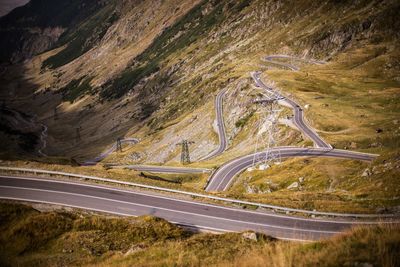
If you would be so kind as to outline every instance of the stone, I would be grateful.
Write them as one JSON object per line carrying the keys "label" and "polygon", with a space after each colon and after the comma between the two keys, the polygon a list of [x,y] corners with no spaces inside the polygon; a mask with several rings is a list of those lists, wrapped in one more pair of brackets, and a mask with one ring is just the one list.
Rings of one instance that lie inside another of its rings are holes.
{"label": "stone", "polygon": [[146,248],[146,245],[145,244],[139,243],[139,244],[131,246],[131,248],[126,252],[125,252],[124,256],[128,256],[132,254],[142,250]]}
{"label": "stone", "polygon": [[247,167],[247,171],[250,172],[254,170],[254,168],[253,167],[249,167],[248,169]]}
{"label": "stone", "polygon": [[246,192],[250,194],[254,194],[255,192],[254,188],[251,186],[247,185],[246,188]]}
{"label": "stone", "polygon": [[272,191],[269,187],[268,189],[262,191],[263,194],[267,194],[272,193]]}
{"label": "stone", "polygon": [[297,182],[294,182],[286,188],[288,189],[290,190],[291,189],[297,189],[299,187],[299,183]]}
{"label": "stone", "polygon": [[357,147],[357,143],[355,142],[351,142],[350,145],[351,150],[352,149],[356,149]]}
{"label": "stone", "polygon": [[304,107],[306,109],[308,109],[312,106],[310,104],[306,104]]}
{"label": "stone", "polygon": [[259,170],[265,170],[270,167],[268,164],[263,164],[259,165]]}
{"label": "stone", "polygon": [[373,173],[368,169],[369,168],[365,169],[361,176],[363,177],[367,177],[371,175]]}
{"label": "stone", "polygon": [[252,232],[246,232],[242,234],[242,237],[245,239],[247,239],[255,241],[259,240],[257,238],[257,237],[256,233]]}

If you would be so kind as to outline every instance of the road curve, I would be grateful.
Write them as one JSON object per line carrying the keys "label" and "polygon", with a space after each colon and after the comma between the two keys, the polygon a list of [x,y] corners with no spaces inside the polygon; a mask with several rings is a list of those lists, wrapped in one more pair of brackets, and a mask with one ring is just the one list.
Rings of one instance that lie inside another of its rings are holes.
{"label": "road curve", "polygon": [[174,223],[201,229],[220,231],[237,231],[252,230],[270,235],[277,238],[303,240],[316,240],[327,237],[345,230],[356,224],[371,224],[376,222],[362,222],[352,221],[299,218],[271,213],[264,213],[214,205],[157,195],[150,192],[138,192],[97,185],[93,185],[74,182],[49,180],[41,178],[25,177],[0,176],[0,199],[6,199],[45,203],[62,205],[114,214],[129,216],[151,215],[163,218]]}
{"label": "road curve", "polygon": [[181,174],[200,173],[207,173],[212,171],[210,169],[202,168],[177,167],[166,166],[146,165],[118,165],[108,164],[107,167],[114,168],[120,168],[129,169],[137,171],[143,171],[157,173],[174,173]]}
{"label": "road curve", "polygon": [[257,86],[263,89],[268,93],[274,98],[280,100],[278,101],[283,101],[287,104],[293,109],[294,113],[293,122],[300,131],[311,139],[316,147],[325,148],[332,148],[332,146],[322,139],[304,120],[304,113],[302,108],[294,101],[282,95],[278,92],[264,84],[260,77],[260,72],[252,72],[251,75]]}
{"label": "road curve", "polygon": [[[254,158],[258,162],[265,161],[266,151],[262,151],[237,158],[223,164],[212,176],[206,188],[206,191],[222,191],[227,190],[233,181],[234,177],[239,173],[253,165]],[[280,156],[281,158],[296,157],[303,157],[307,156],[312,157],[329,157],[347,159],[351,159],[369,161],[373,160],[378,155],[336,149],[318,148],[281,147],[277,147],[270,150],[271,156]]]}
{"label": "road curve", "polygon": [[[99,162],[105,158],[117,149],[117,145],[115,142],[112,147],[111,147],[106,151],[101,154],[95,158],[90,160],[88,160],[81,164],[83,166],[90,166],[95,165]],[[135,138],[128,138],[124,139],[121,139],[121,143],[128,143],[137,144],[139,141],[139,139]]]}
{"label": "road curve", "polygon": [[200,159],[200,161],[210,159],[219,155],[223,153],[226,149],[228,145],[225,128],[223,116],[223,98],[226,92],[226,90],[221,90],[223,91],[220,91],[215,99],[215,106],[217,125],[218,130],[219,144],[218,148],[206,156]]}
{"label": "road curve", "polygon": [[295,65],[277,61],[274,61],[274,59],[289,59],[298,61],[302,61],[313,64],[324,64],[327,62],[315,60],[297,57],[286,55],[269,55],[265,57],[264,56],[263,60],[270,63],[284,67],[285,67],[291,70],[296,71],[300,70],[300,68],[299,67]]}

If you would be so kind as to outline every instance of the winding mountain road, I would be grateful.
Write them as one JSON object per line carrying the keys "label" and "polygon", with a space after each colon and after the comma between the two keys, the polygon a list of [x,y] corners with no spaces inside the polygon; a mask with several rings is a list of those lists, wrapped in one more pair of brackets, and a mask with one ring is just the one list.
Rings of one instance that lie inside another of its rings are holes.
{"label": "winding mountain road", "polygon": [[281,55],[269,55],[263,58],[264,61],[280,66],[285,67],[293,71],[297,71],[301,69],[297,66],[293,64],[289,64],[284,62],[276,61],[274,60],[277,59],[288,59],[296,61],[302,61],[307,63],[316,64],[325,64],[325,62],[323,61],[314,60],[310,59],[302,58],[293,56],[285,55]]}
{"label": "winding mountain road", "polygon": [[[265,84],[260,78],[261,72],[252,72],[251,75],[256,85],[260,88],[264,89],[271,100],[275,100],[291,107],[294,113],[293,122],[300,131],[314,142],[315,148],[278,147],[272,149],[269,153],[278,155],[282,158],[310,156],[321,157],[332,157],[346,159],[350,159],[371,161],[378,155],[350,151],[333,149],[331,145],[322,139],[304,120],[304,116],[303,109],[294,101],[284,96],[277,91]],[[233,181],[234,177],[241,172],[254,164],[254,159],[256,159],[256,163],[265,161],[266,151],[262,151],[253,154],[240,157],[223,164],[212,174],[206,187],[206,191],[222,191],[227,190]],[[284,55],[273,55],[265,57],[265,61],[276,63],[273,59],[280,58],[291,59],[292,57]],[[281,65],[293,70],[300,70],[296,66],[284,63],[278,62]],[[322,61],[306,60],[299,58],[293,58],[296,60],[301,60],[316,64],[325,64]]]}
{"label": "winding mountain road", "polygon": [[263,89],[272,96],[270,97],[276,99],[279,101],[283,101],[292,108],[294,113],[293,122],[298,129],[304,134],[310,138],[314,143],[316,147],[327,148],[332,148],[332,146],[325,141],[317,134],[315,130],[310,127],[304,120],[304,113],[302,108],[294,101],[282,95],[278,92],[272,88],[268,86],[261,80],[259,72],[254,72],[250,74],[257,86]]}
{"label": "winding mountain road", "polygon": [[[168,197],[149,192],[140,192],[97,185],[66,181],[58,181],[41,178],[0,175],[0,199],[6,199],[55,204],[121,215],[128,216],[152,215],[163,218],[174,223],[188,227],[222,232],[252,230],[265,233],[278,238],[296,240],[318,240],[346,230],[355,225],[381,223],[383,222],[334,219],[314,219],[280,215],[273,213],[250,211],[229,207],[214,205]],[[257,86],[264,89],[271,98],[290,106],[294,112],[293,121],[300,131],[311,139],[315,143],[315,148],[287,147],[276,147],[269,151],[270,155],[283,158],[294,157],[327,157],[371,161],[378,155],[334,149],[320,137],[310,126],[305,123],[303,111],[299,105],[263,83],[259,71],[251,74]],[[220,191],[227,190],[232,183],[236,175],[254,164],[254,158],[258,163],[265,160],[266,150],[248,155],[242,156],[225,163],[212,174],[206,187],[206,191]],[[227,141],[223,117],[223,98],[226,90],[219,92],[215,100],[215,106],[219,140],[219,147],[206,156],[202,160],[210,159],[219,155],[227,149]],[[110,165],[114,168],[128,168],[140,171],[167,173],[209,173],[210,169],[162,166],[136,165]],[[266,61],[295,70],[300,69],[294,65],[273,61],[278,58],[291,58],[282,54],[265,57]],[[117,146],[115,143],[111,148],[92,160],[87,161],[82,165],[94,165],[116,150]],[[135,138],[121,139],[122,143],[136,143],[140,141]],[[321,62],[310,60],[306,61],[317,64],[324,64]],[[294,60],[303,60],[296,57]]]}
{"label": "winding mountain road", "polygon": [[218,94],[215,99],[215,104],[216,118],[218,133],[219,141],[219,145],[217,149],[213,151],[209,154],[201,159],[199,160],[201,161],[210,159],[215,157],[223,153],[226,149],[228,145],[225,128],[223,116],[223,97],[225,96],[226,90],[221,90]]}
{"label": "winding mountain road", "polygon": [[126,216],[152,215],[163,218],[173,223],[199,229],[222,232],[252,230],[270,235],[276,238],[302,240],[318,240],[346,230],[355,225],[364,224],[375,224],[375,221],[365,222],[346,220],[334,220],[302,218],[276,214],[252,211],[172,198],[147,192],[138,192],[97,185],[93,185],[74,182],[49,180],[41,178],[26,177],[0,176],[0,198],[4,199],[55,204]]}
{"label": "winding mountain road", "polygon": [[[206,191],[222,191],[227,190],[232,183],[235,176],[244,170],[252,166],[254,159],[256,159],[256,163],[265,161],[266,150],[237,158],[223,164],[212,176],[206,188]],[[327,157],[368,161],[372,160],[378,155],[336,149],[318,148],[281,147],[271,148],[269,152],[270,156],[280,156],[281,158],[298,157]]]}

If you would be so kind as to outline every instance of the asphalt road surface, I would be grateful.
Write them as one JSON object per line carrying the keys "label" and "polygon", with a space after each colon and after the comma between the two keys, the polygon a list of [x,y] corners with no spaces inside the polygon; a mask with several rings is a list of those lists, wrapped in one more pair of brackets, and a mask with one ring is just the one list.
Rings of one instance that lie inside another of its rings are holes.
{"label": "asphalt road surface", "polygon": [[166,166],[146,165],[108,165],[108,167],[115,168],[122,168],[129,169],[137,171],[143,171],[157,173],[176,173],[180,174],[193,173],[204,173],[211,172],[211,169],[201,168],[179,167]]}
{"label": "asphalt road surface", "polygon": [[332,148],[332,146],[322,139],[304,120],[304,114],[303,110],[297,103],[290,99],[285,97],[278,92],[269,87],[263,83],[260,77],[260,72],[255,72],[251,74],[251,75],[255,82],[257,86],[263,89],[268,92],[271,96],[280,101],[284,101],[287,104],[293,109],[294,113],[293,122],[296,126],[302,133],[310,138],[314,143],[316,147],[327,148]]}
{"label": "asphalt road surface", "polygon": [[302,58],[290,56],[288,55],[269,55],[265,57],[264,56],[264,61],[277,65],[288,68],[291,70],[296,71],[300,70],[301,69],[297,66],[296,65],[278,61],[273,60],[275,59],[289,59],[292,61],[301,61],[313,64],[325,64],[325,62],[324,61],[320,61],[309,59]]}
{"label": "asphalt road surface", "polygon": [[[120,215],[129,216],[151,215],[163,218],[174,223],[204,230],[221,231],[237,231],[252,230],[270,235],[277,238],[303,240],[317,240],[343,231],[360,222],[348,220],[325,220],[293,217],[285,215],[252,211],[183,200],[157,195],[150,192],[138,192],[97,185],[84,184],[75,182],[48,180],[39,178],[0,176],[0,199],[6,199],[62,205]],[[362,222],[366,224],[375,222]]]}
{"label": "asphalt road surface", "polygon": [[[265,161],[266,151],[264,151],[240,157],[223,164],[212,176],[206,188],[206,191],[223,191],[228,189],[237,174],[250,167],[253,166],[253,161],[256,160],[255,163]],[[321,148],[310,148],[288,147],[276,147],[269,150],[270,156],[274,157],[278,156],[282,158],[297,157],[302,157],[306,156],[313,157],[327,157],[359,160],[370,161],[374,159],[377,155],[355,152],[344,150]]]}
{"label": "asphalt road surface", "polygon": [[219,145],[217,149],[213,151],[208,155],[202,158],[201,160],[205,160],[210,159],[219,155],[223,153],[226,149],[228,145],[225,128],[223,116],[223,98],[227,90],[223,90],[218,93],[218,94],[215,100],[215,105],[217,124],[219,141]]}
{"label": "asphalt road surface", "polygon": [[[105,158],[117,149],[117,145],[115,142],[112,147],[111,147],[106,151],[101,154],[95,158],[84,162],[80,165],[86,166],[90,166],[95,165],[99,162]],[[127,138],[125,139],[121,139],[121,144],[126,143],[138,144],[139,140],[135,138]]]}

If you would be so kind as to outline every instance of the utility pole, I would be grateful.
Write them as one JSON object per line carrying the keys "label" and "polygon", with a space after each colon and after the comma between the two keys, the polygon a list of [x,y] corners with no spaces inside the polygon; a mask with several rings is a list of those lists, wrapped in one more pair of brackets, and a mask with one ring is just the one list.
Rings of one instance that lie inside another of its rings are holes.
{"label": "utility pole", "polygon": [[189,164],[191,163],[189,151],[189,145],[194,143],[193,141],[189,141],[185,139],[181,142],[176,145],[180,145],[182,150],[181,151],[181,163],[184,164]]}
{"label": "utility pole", "polygon": [[118,137],[117,140],[117,144],[116,151],[118,152],[122,152],[122,143],[121,142],[122,138],[120,137]]}

